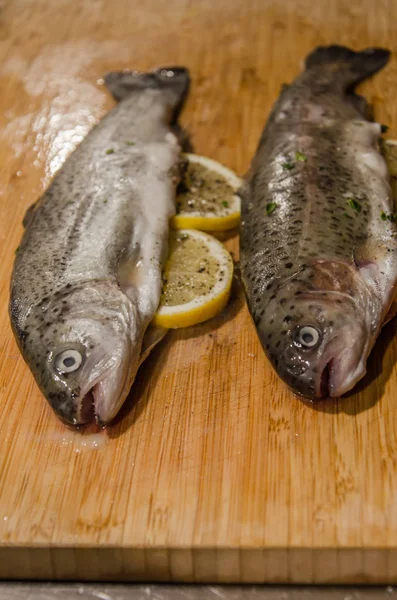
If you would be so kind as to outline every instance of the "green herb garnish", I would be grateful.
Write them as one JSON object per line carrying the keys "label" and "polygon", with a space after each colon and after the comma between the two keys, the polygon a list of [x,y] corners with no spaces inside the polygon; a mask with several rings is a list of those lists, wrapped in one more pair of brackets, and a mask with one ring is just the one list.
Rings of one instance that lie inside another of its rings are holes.
{"label": "green herb garnish", "polygon": [[109,155],[114,153],[114,149],[112,148],[110,148],[106,150],[106,154]]}
{"label": "green herb garnish", "polygon": [[284,169],[288,169],[289,170],[293,168],[294,168],[294,164],[293,163],[285,162],[287,163],[283,163],[282,166]]}
{"label": "green herb garnish", "polygon": [[19,245],[15,250],[15,254],[17,254],[18,250],[19,252],[20,247]]}
{"label": "green herb garnish", "polygon": [[308,159],[307,158],[306,155],[300,152],[301,151],[296,151],[295,153],[295,157],[297,161],[304,162]]}
{"label": "green herb garnish", "polygon": [[271,215],[277,207],[277,205],[275,202],[271,202],[266,205],[266,213],[267,215]]}
{"label": "green herb garnish", "polygon": [[222,205],[226,208],[229,208],[229,202],[227,201],[222,201]]}
{"label": "green herb garnish", "polygon": [[360,213],[362,208],[360,204],[353,198],[348,198],[347,200],[347,204],[354,210],[358,213]]}
{"label": "green herb garnish", "polygon": [[385,133],[389,130],[389,126],[382,124],[381,125],[381,133]]}
{"label": "green herb garnish", "polygon": [[108,201],[108,200],[106,197],[103,201],[104,204],[105,202],[105,205]]}
{"label": "green herb garnish", "polygon": [[136,145],[135,144],[135,142],[131,141],[126,141],[126,144],[130,146]]}
{"label": "green herb garnish", "polygon": [[382,212],[380,216],[381,220],[385,221],[387,220],[391,222],[395,222],[397,219],[397,213],[392,213],[388,214],[383,211]]}

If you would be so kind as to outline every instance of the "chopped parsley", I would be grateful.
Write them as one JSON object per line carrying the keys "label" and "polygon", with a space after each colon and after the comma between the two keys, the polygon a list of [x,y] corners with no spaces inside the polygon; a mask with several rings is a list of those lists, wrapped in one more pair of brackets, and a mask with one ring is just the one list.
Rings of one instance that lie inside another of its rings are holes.
{"label": "chopped parsley", "polygon": [[108,198],[106,198],[103,200],[103,204],[104,202],[105,204],[108,202]]}
{"label": "chopped parsley", "polygon": [[282,167],[285,169],[291,170],[290,169],[294,168],[294,164],[292,163],[286,162],[282,164]]}
{"label": "chopped parsley", "polygon": [[347,204],[354,210],[358,213],[360,213],[362,208],[360,204],[353,198],[348,198],[347,200]]}
{"label": "chopped parsley", "polygon": [[114,149],[112,148],[110,148],[106,150],[106,154],[109,155],[114,153]]}
{"label": "chopped parsley", "polygon": [[126,144],[130,146],[134,146],[135,144],[135,142],[131,141],[126,141]]}
{"label": "chopped parsley", "polygon": [[381,133],[385,133],[389,130],[389,126],[382,124],[381,125]]}
{"label": "chopped parsley", "polygon": [[391,222],[395,222],[397,219],[397,213],[392,213],[388,214],[383,211],[382,212],[380,216],[381,220],[385,221],[387,220]]}
{"label": "chopped parsley", "polygon": [[267,215],[271,215],[277,207],[277,205],[275,202],[271,202],[266,205],[266,213]]}
{"label": "chopped parsley", "polygon": [[295,157],[297,161],[304,162],[307,160],[307,156],[299,151],[296,151],[295,153]]}
{"label": "chopped parsley", "polygon": [[227,201],[222,201],[222,206],[226,208],[229,208],[229,202]]}
{"label": "chopped parsley", "polygon": [[15,250],[15,254],[17,254],[20,248],[20,246],[18,246]]}

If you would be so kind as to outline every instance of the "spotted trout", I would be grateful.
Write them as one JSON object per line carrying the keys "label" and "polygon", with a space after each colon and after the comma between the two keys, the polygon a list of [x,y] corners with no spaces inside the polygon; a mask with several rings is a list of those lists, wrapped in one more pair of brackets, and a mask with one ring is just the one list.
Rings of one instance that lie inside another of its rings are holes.
{"label": "spotted trout", "polygon": [[39,387],[59,417],[66,423],[76,425],[96,420],[104,424],[112,420],[125,400],[143,357],[164,332],[147,328],[160,302],[162,283],[162,268],[167,255],[169,220],[174,214],[180,150],[177,119],[188,91],[189,75],[185,68],[163,68],[148,73],[128,72],[112,73],[105,77],[105,83],[119,103],[94,128],[67,160],[39,201],[29,209],[24,221],[25,230],[15,261],[11,285],[10,314],[13,330],[23,356],[31,370]]}
{"label": "spotted trout", "polygon": [[358,53],[341,46],[318,47],[307,57],[304,70],[291,85],[284,86],[264,129],[242,192],[241,270],[249,308],[265,351],[275,370],[294,392],[307,398],[338,397],[350,390],[365,374],[367,359],[383,324],[389,317],[397,281],[397,243],[392,194],[387,166],[379,148],[381,125],[372,121],[370,108],[364,98],[355,94],[354,89],[358,83],[380,70],[388,61],[389,51],[372,47]]}

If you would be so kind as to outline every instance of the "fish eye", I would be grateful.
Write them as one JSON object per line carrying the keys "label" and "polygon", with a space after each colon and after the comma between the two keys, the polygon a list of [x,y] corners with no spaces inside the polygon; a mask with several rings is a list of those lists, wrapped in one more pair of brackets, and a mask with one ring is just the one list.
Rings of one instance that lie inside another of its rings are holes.
{"label": "fish eye", "polygon": [[76,371],[80,367],[82,363],[83,359],[82,355],[77,350],[69,349],[62,352],[56,356],[55,361],[55,366],[57,370],[61,373],[68,373]]}
{"label": "fish eye", "polygon": [[298,328],[295,333],[294,340],[295,344],[305,349],[312,349],[318,345],[320,341],[320,333],[315,327],[311,326],[304,326]]}

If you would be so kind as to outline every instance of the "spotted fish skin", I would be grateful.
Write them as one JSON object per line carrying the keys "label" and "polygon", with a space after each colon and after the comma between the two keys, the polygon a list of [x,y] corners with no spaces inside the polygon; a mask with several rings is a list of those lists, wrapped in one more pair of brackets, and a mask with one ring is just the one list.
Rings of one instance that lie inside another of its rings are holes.
{"label": "spotted fish skin", "polygon": [[[159,304],[162,282],[162,267],[167,254],[169,218],[174,214],[180,152],[177,118],[189,88],[189,74],[185,68],[165,68],[148,73],[129,72],[113,73],[105,77],[105,83],[119,103],[94,128],[67,160],[42,197],[27,213],[24,223],[26,228],[15,261],[11,284],[10,313],[12,327],[22,353],[40,388],[60,418],[71,425],[85,423],[95,417],[100,423],[107,423],[117,414],[129,391],[139,364],[144,334]],[[149,347],[160,337],[151,335]]]}
{"label": "spotted fish skin", "polygon": [[329,396],[337,397],[348,391],[365,374],[367,358],[391,306],[397,279],[396,224],[380,217],[393,212],[393,203],[387,166],[379,150],[380,125],[370,120],[370,110],[364,99],[354,94],[355,85],[382,68],[388,61],[389,51],[381,49],[368,49],[358,53],[339,46],[319,47],[307,57],[304,70],[291,85],[284,87],[265,127],[242,192],[241,270],[249,308],[265,351],[276,371],[295,393],[310,398]]}

